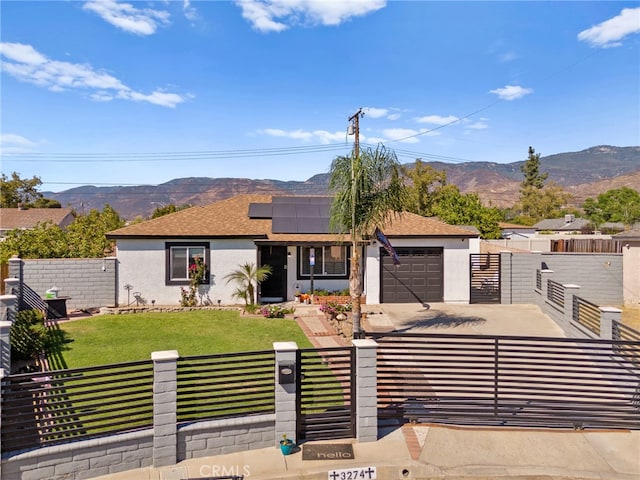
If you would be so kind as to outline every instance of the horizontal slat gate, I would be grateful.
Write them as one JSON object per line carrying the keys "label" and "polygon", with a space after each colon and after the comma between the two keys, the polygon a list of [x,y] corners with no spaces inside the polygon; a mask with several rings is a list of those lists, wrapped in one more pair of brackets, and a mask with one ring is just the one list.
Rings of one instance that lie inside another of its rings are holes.
{"label": "horizontal slat gate", "polygon": [[297,436],[299,440],[310,440],[351,438],[355,436],[355,385],[353,381],[353,372],[355,372],[355,351],[353,347],[340,347],[336,348],[312,349],[302,349],[297,351],[298,359],[297,397],[298,419]]}
{"label": "horizontal slat gate", "polygon": [[397,334],[378,338],[378,405],[380,419],[460,424],[587,428],[640,428],[640,342],[524,337],[507,337],[472,335]]}
{"label": "horizontal slat gate", "polygon": [[500,254],[470,254],[470,303],[475,304],[499,304],[501,301],[500,266]]}

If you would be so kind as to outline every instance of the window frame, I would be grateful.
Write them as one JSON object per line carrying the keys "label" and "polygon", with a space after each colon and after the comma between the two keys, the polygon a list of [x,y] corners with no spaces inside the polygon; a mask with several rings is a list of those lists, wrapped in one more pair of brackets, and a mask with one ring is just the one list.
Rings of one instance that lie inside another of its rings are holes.
{"label": "window frame", "polygon": [[187,258],[189,258],[188,249],[191,248],[204,248],[204,261],[206,268],[205,276],[201,284],[210,284],[210,242],[165,242],[165,285],[170,286],[185,286],[190,284],[190,278],[178,279],[172,278],[172,252],[175,247],[183,248],[187,248]]}
{"label": "window frame", "polygon": [[[314,279],[349,279],[350,263],[350,246],[338,244],[332,245],[311,245],[307,246],[305,245],[297,247],[297,267],[296,272],[297,276],[297,280],[303,280],[310,279],[311,275],[302,271],[305,264],[303,260],[303,250],[313,248],[318,249],[322,249],[322,260],[323,264],[321,270],[323,271],[315,271],[319,269],[317,261],[314,271]],[[345,258],[344,262],[345,268],[344,274],[325,274],[324,269],[325,249],[329,249],[333,247],[340,247],[344,252]],[[316,260],[318,256],[316,253]]]}

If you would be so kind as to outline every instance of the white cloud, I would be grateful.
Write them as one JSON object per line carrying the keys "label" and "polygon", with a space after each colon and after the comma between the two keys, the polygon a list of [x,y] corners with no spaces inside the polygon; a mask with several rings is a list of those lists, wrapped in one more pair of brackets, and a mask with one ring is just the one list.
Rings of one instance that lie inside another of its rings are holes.
{"label": "white cloud", "polygon": [[418,117],[414,119],[418,123],[425,123],[429,124],[440,125],[440,126],[449,124],[455,122],[459,120],[459,118],[451,115],[446,117],[441,116],[437,115],[427,115],[429,116]]}
{"label": "white cloud", "polygon": [[261,32],[278,32],[287,29],[292,25],[338,25],[348,20],[352,17],[362,16],[380,9],[386,6],[386,0],[350,0],[340,1],[334,0],[330,1],[326,0],[236,0],[236,4],[242,9],[242,16],[252,24],[253,28]]}
{"label": "white cloud", "polygon": [[533,92],[533,89],[517,86],[507,85],[504,87],[492,90],[490,92],[498,95],[500,99],[507,100],[509,101],[521,98]]}
{"label": "white cloud", "polygon": [[146,102],[172,108],[186,100],[190,96],[164,92],[158,89],[150,94],[145,94],[131,89],[115,77],[105,72],[96,70],[90,65],[51,60],[38,52],[32,46],[16,43],[0,43],[0,54],[3,58],[0,64],[3,71],[22,81],[46,88],[55,92],[60,92],[75,89],[90,91],[89,97],[98,101],[108,101],[116,98],[141,102]]}
{"label": "white cloud", "polygon": [[367,107],[363,109],[367,116],[368,116],[375,119],[380,118],[382,118],[388,115],[388,109],[383,108]]}
{"label": "white cloud", "polygon": [[392,121],[396,120],[400,118],[401,114],[397,113],[394,113],[387,116],[387,119]]}
{"label": "white cloud", "polygon": [[419,137],[424,135],[429,136],[436,136],[440,134],[437,132],[430,132],[426,129],[414,130],[416,129],[394,128],[389,129],[383,129],[382,134],[389,140],[398,141],[402,143],[419,143]]}
{"label": "white cloud", "polygon": [[189,21],[193,22],[197,20],[198,18],[198,14],[196,9],[191,4],[190,0],[183,0],[183,11],[185,16]]}
{"label": "white cloud", "polygon": [[288,131],[280,129],[267,128],[258,131],[258,133],[270,136],[294,139],[294,140],[315,141],[326,144],[338,141],[344,140],[345,136],[345,132],[336,132],[334,133],[323,130],[305,131],[300,129],[296,130]]}
{"label": "white cloud", "polygon": [[159,26],[168,24],[170,15],[166,10],[156,10],[148,8],[143,9],[139,9],[128,3],[120,3],[115,0],[90,0],[83,5],[83,9],[94,12],[107,22],[129,33],[140,35],[149,35],[154,34]]}
{"label": "white cloud", "polygon": [[466,125],[465,124],[465,129],[482,130],[487,129],[490,127],[483,121],[479,121]]}
{"label": "white cloud", "polygon": [[581,32],[577,36],[578,40],[587,42],[592,46],[606,48],[620,46],[623,38],[628,35],[640,32],[640,7],[632,9],[623,9],[619,15]]}
{"label": "white cloud", "polygon": [[38,146],[38,144],[20,135],[8,133],[0,134],[0,152],[5,154],[16,153],[29,153],[34,151],[34,148]]}

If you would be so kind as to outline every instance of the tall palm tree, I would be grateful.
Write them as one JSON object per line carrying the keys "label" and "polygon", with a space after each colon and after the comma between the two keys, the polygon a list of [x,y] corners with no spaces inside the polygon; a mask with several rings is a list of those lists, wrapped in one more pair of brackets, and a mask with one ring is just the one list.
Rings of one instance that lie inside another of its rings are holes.
{"label": "tall palm tree", "polygon": [[376,227],[382,228],[398,212],[403,210],[406,200],[406,193],[399,163],[395,154],[396,153],[379,144],[375,150],[368,148],[356,155],[336,157],[331,165],[329,187],[334,196],[331,211],[330,226],[335,233],[351,233],[351,263],[349,284],[352,301],[353,334],[354,338],[361,338],[361,307],[360,298],[363,288],[362,283],[360,251],[363,239],[371,235]]}
{"label": "tall palm tree", "polygon": [[271,274],[272,270],[271,266],[265,264],[258,269],[254,263],[246,262],[237,269],[233,271],[224,277],[227,283],[234,282],[238,285],[233,295],[238,298],[243,299],[247,305],[254,305],[256,298],[256,287],[262,282]]}

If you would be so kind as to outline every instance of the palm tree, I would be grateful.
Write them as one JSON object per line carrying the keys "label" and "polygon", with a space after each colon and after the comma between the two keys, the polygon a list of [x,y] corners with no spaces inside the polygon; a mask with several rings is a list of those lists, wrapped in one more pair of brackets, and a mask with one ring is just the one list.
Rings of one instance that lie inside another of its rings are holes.
{"label": "palm tree", "polygon": [[244,300],[246,305],[254,305],[256,298],[256,287],[262,282],[271,274],[272,270],[271,266],[265,265],[258,268],[252,263],[246,262],[237,269],[224,277],[227,283],[234,282],[238,285],[233,295],[235,297]]}
{"label": "palm tree", "polygon": [[334,194],[334,200],[332,204],[330,224],[333,231],[340,233],[350,232],[352,245],[349,285],[352,302],[353,336],[358,339],[361,335],[361,308],[360,297],[363,291],[360,258],[360,249],[364,238],[372,234],[376,226],[382,228],[398,212],[402,211],[406,201],[406,193],[401,173],[401,169],[395,153],[382,145],[378,145],[377,149],[366,148],[359,154],[335,158],[331,165],[329,187]]}

